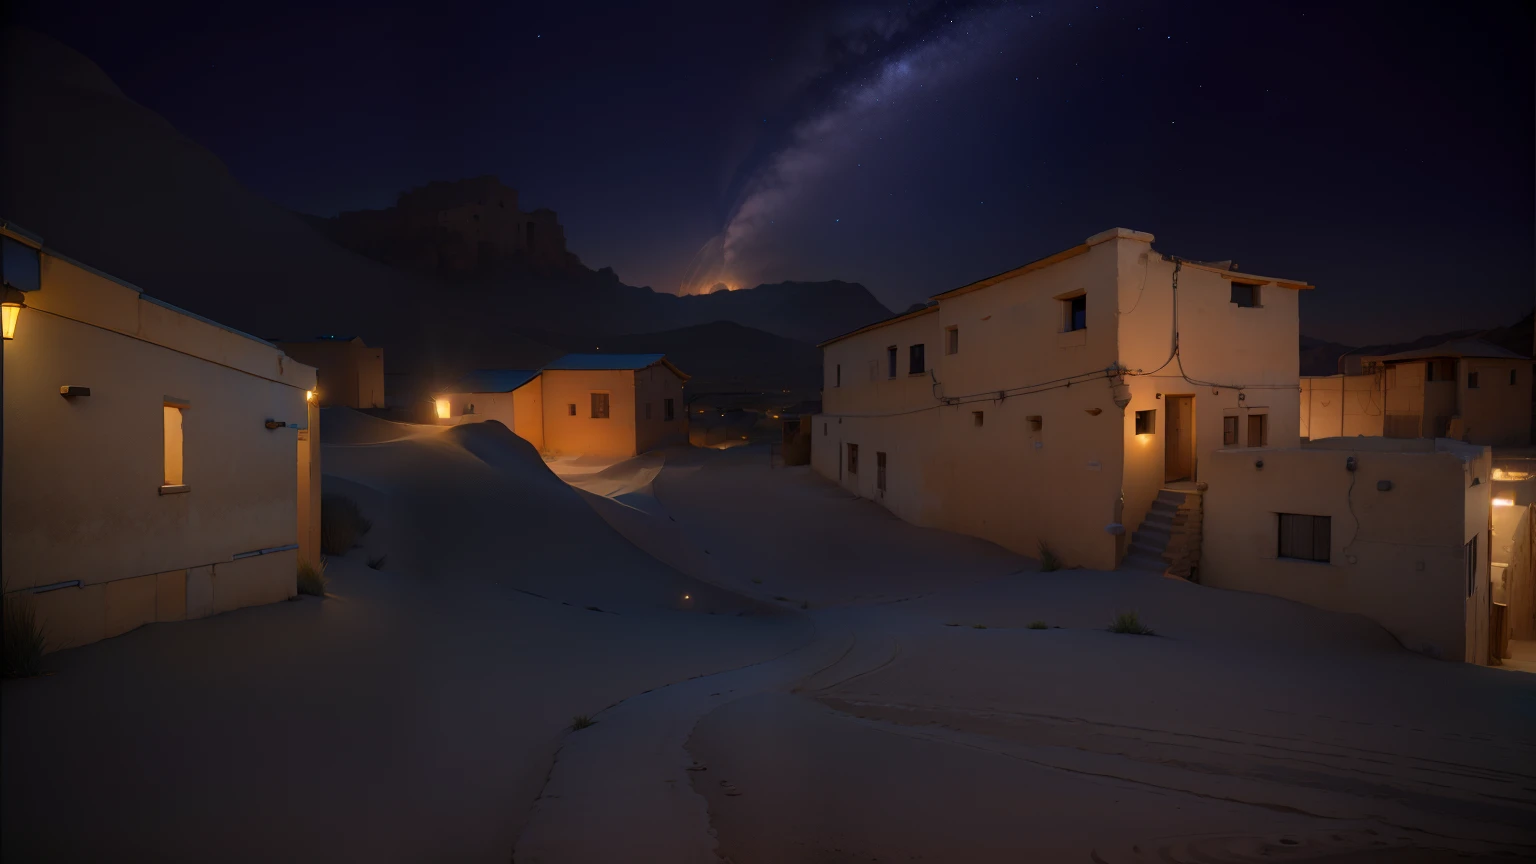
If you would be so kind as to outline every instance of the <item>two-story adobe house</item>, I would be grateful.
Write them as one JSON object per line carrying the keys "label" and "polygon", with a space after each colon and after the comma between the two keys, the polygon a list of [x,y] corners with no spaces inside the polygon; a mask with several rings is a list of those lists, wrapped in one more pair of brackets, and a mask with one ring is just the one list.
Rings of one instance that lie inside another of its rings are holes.
{"label": "two-story adobe house", "polygon": [[825,342],[823,412],[812,421],[813,468],[860,496],[872,498],[909,522],[982,537],[1031,556],[1044,543],[1069,564],[1109,570],[1127,555],[1130,539],[1166,486],[1199,480],[1205,460],[1218,448],[1298,445],[1298,294],[1310,284],[1237,272],[1229,262],[1201,263],[1160,254],[1147,233],[1115,228],[1047,258],[934,296],[927,305]]}

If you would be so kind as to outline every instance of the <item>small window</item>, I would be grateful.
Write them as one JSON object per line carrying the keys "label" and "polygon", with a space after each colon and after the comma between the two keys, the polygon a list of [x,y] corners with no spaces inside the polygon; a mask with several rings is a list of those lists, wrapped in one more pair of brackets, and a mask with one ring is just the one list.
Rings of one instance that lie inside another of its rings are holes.
{"label": "small window", "polygon": [[959,349],[959,342],[958,327],[952,326],[946,330],[946,354],[951,355],[957,354]]}
{"label": "small window", "polygon": [[568,416],[577,416],[577,408],[576,404],[572,403],[568,403]]}
{"label": "small window", "polygon": [[922,374],[926,372],[925,357],[925,345],[920,343],[909,346],[909,374]]}
{"label": "small window", "polygon": [[834,387],[841,387],[841,367],[839,363],[835,367]]}
{"label": "small window", "polygon": [[471,415],[475,413],[475,407],[473,403],[466,403],[462,414]]}
{"label": "small window", "polygon": [[1517,385],[1517,370],[1511,369],[1509,372],[1509,384],[1513,386]]}
{"label": "small window", "polygon": [[1155,423],[1156,410],[1154,409],[1135,411],[1135,434],[1155,434],[1156,430]]}
{"label": "small window", "polygon": [[984,411],[972,411],[973,419],[973,426],[978,427],[982,427],[984,423]]}
{"label": "small window", "polygon": [[1456,361],[1452,359],[1426,361],[1426,381],[1454,381],[1456,377]]}
{"label": "small window", "polygon": [[1279,518],[1279,536],[1278,557],[1321,562],[1329,562],[1331,558],[1331,532],[1330,517],[1280,513]]}
{"label": "small window", "polygon": [[184,446],[183,407],[164,403],[163,408],[164,431],[163,464],[163,487],[182,487],[185,481],[183,469]]}
{"label": "small window", "polygon": [[1066,315],[1065,320],[1065,330],[1074,331],[1086,329],[1086,295],[1082,294],[1063,301]]}
{"label": "small window", "polygon": [[1040,415],[1028,415],[1026,419],[1031,432],[1040,432],[1043,428],[1043,417]]}
{"label": "small window", "polygon": [[451,402],[447,399],[436,399],[434,402],[435,412],[438,419],[449,419],[451,416]]}
{"label": "small window", "polygon": [[1223,446],[1237,446],[1238,442],[1239,418],[1235,416],[1228,416],[1223,418]]}
{"label": "small window", "polygon": [[610,415],[609,410],[610,405],[609,398],[610,394],[606,393],[591,393],[591,419],[608,419]]}
{"label": "small window", "polygon": [[882,495],[886,490],[886,453],[877,451],[877,489]]}
{"label": "small window", "polygon": [[652,419],[652,403],[646,402],[644,405],[644,419],[648,421]]}
{"label": "small window", "polygon": [[857,474],[858,470],[858,445],[851,443],[847,445],[847,469],[849,474]]}
{"label": "small window", "polygon": [[1479,389],[1479,373],[1474,371],[1467,374],[1467,385],[1468,389]]}
{"label": "small window", "polygon": [[887,378],[895,378],[897,374],[897,346],[892,345],[887,347],[886,351],[887,355]]}
{"label": "small window", "polygon": [[825,438],[828,434],[828,424],[824,422],[823,430],[824,436]]}
{"label": "small window", "polygon": [[663,420],[667,422],[675,421],[675,400],[671,398],[666,398],[663,402]]}
{"label": "small window", "polygon": [[1267,446],[1267,414],[1250,414],[1248,418],[1248,447],[1262,447]]}
{"label": "small window", "polygon": [[1478,536],[1474,536],[1466,545],[1467,575],[1467,598],[1475,596],[1478,580]]}
{"label": "small window", "polygon": [[1259,307],[1260,286],[1256,284],[1233,281],[1231,285],[1231,302],[1240,307],[1251,308]]}

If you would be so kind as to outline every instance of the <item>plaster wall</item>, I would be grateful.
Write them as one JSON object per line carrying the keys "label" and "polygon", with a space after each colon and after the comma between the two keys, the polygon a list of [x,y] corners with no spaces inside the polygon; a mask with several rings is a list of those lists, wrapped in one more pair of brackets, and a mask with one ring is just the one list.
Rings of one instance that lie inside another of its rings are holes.
{"label": "plaster wall", "polygon": [[[657,364],[634,372],[635,402],[636,452],[644,452],[654,448],[688,444],[688,418],[683,389],[684,381],[667,367]],[[673,413],[671,421],[666,419],[665,404],[668,399],[672,400]]]}
{"label": "plaster wall", "polygon": [[[631,370],[545,370],[541,372],[545,446],[546,451],[554,455],[569,454],[626,457],[635,455],[637,446],[635,373]],[[609,416],[605,419],[591,418],[591,395],[595,391],[609,394]],[[575,405],[574,416],[569,412],[568,405]]]}

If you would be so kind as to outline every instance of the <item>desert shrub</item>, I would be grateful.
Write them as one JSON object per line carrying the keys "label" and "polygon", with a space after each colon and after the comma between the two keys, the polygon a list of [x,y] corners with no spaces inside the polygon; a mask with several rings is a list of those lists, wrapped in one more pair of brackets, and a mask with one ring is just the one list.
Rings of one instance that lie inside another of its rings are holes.
{"label": "desert shrub", "polygon": [[573,717],[570,727],[571,731],[580,731],[594,725],[595,721],[591,719],[588,715],[577,715]]}
{"label": "desert shrub", "polygon": [[1107,629],[1113,633],[1137,635],[1156,635],[1154,631],[1142,624],[1134,611],[1120,612],[1113,620]]}
{"label": "desert shrub", "polygon": [[3,631],[0,635],[0,641],[3,645],[3,655],[0,659],[4,677],[30,677],[42,674],[42,657],[46,648],[46,639],[36,613],[35,601],[30,594],[5,594],[3,601]]}
{"label": "desert shrub", "polygon": [[325,566],[323,561],[318,568],[306,561],[299,561],[297,575],[297,585],[299,594],[322,597],[326,595],[327,580],[324,572]]}
{"label": "desert shrub", "polygon": [[1039,620],[1030,622],[1027,629],[1038,630],[1050,629],[1046,622]]}
{"label": "desert shrub", "polygon": [[386,557],[385,555],[380,555],[376,557],[368,558],[366,561],[367,566],[371,569],[378,570],[382,569],[385,563]]}
{"label": "desert shrub", "polygon": [[1061,569],[1062,563],[1060,559],[1048,545],[1043,540],[1039,544],[1039,553],[1040,567],[1041,571],[1049,572]]}
{"label": "desert shrub", "polygon": [[371,522],[363,517],[355,501],[345,496],[329,495],[322,497],[321,514],[321,551],[327,555],[343,555],[358,544],[360,540],[371,528]]}

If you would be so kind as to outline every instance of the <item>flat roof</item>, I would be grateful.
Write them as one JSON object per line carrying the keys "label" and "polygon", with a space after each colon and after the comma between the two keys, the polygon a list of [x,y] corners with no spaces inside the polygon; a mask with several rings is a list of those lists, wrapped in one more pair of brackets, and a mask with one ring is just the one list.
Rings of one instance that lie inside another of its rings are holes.
{"label": "flat roof", "polygon": [[817,347],[824,347],[838,341],[895,323],[938,311],[938,305],[934,303],[920,308],[888,317],[819,343]]}
{"label": "flat roof", "polygon": [[685,381],[690,377],[667,360],[664,354],[606,354],[567,354],[544,366],[543,370],[554,371],[635,371],[659,364],[665,366]]}
{"label": "flat roof", "polygon": [[1464,339],[1450,341],[1425,348],[1409,350],[1387,355],[1364,355],[1380,361],[1401,361],[1437,358],[1468,358],[1525,360],[1529,358],[1481,339]]}
{"label": "flat roof", "polygon": [[474,370],[460,378],[457,382],[445,391],[451,393],[502,393],[511,392],[525,385],[539,375],[539,370]]}

